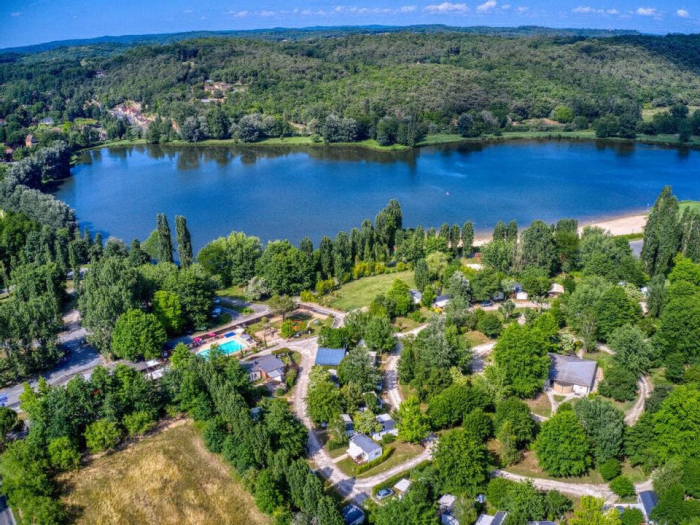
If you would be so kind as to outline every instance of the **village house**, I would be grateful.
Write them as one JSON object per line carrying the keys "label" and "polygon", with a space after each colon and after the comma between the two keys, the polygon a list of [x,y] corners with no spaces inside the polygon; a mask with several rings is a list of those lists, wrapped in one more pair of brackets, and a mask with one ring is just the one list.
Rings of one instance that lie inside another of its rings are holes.
{"label": "village house", "polygon": [[420,305],[422,300],[422,294],[421,292],[417,290],[412,289],[409,291],[413,300],[413,304]]}
{"label": "village house", "polygon": [[575,356],[568,356],[557,354],[550,354],[551,363],[549,375],[549,385],[553,392],[564,395],[573,393],[579,396],[584,396],[589,394],[593,388],[595,382],[597,371],[597,363],[593,361],[581,359]]}
{"label": "village house", "polygon": [[350,437],[354,435],[355,433],[354,428],[354,424],[352,418],[347,414],[341,414],[340,416],[344,423],[344,425],[346,436]]}
{"label": "village house", "polygon": [[342,510],[342,515],[345,525],[361,525],[364,523],[365,517],[364,513],[358,506],[351,504],[346,506]]}
{"label": "village house", "polygon": [[642,506],[642,511],[648,523],[654,523],[650,518],[652,510],[655,508],[658,503],[658,499],[657,495],[654,491],[648,490],[639,492],[638,497],[638,503]]}
{"label": "village house", "polygon": [[279,383],[284,382],[284,375],[286,364],[274,355],[267,355],[251,361],[242,363],[242,365],[247,371],[249,375],[249,380],[253,382],[261,380],[266,381],[270,380]]}
{"label": "village house", "polygon": [[338,367],[340,363],[345,356],[345,349],[336,349],[326,348],[320,347],[317,352],[315,361],[315,365],[321,366]]}
{"label": "village house", "polygon": [[433,308],[437,309],[435,310],[443,311],[445,307],[449,304],[450,297],[445,294],[441,294],[443,295],[438,296],[433,303]]}
{"label": "village house", "polygon": [[25,147],[30,148],[37,145],[39,141],[35,138],[33,134],[28,134],[25,139]]}
{"label": "village house", "polygon": [[440,519],[442,525],[459,525],[459,522],[452,514],[456,500],[456,496],[449,494],[445,494],[438,499],[438,516]]}
{"label": "village house", "polygon": [[372,439],[376,441],[380,441],[384,436],[390,434],[396,436],[398,435],[398,429],[395,422],[389,414],[380,414],[376,416],[376,419],[382,426],[381,430],[372,434]]}
{"label": "village house", "polygon": [[411,479],[403,478],[395,484],[393,489],[398,496],[400,500],[403,496],[409,489],[412,484]]}
{"label": "village house", "polygon": [[350,439],[347,454],[355,463],[360,464],[366,463],[378,458],[382,455],[382,447],[373,441],[367,436],[364,434],[355,433]]}
{"label": "village house", "polygon": [[486,514],[481,514],[477,520],[475,525],[502,525],[505,520],[507,516],[507,512],[497,512],[494,516]]}
{"label": "village house", "polygon": [[560,296],[564,294],[565,292],[564,286],[558,283],[552,283],[552,284],[549,290],[548,294],[550,298],[555,298]]}

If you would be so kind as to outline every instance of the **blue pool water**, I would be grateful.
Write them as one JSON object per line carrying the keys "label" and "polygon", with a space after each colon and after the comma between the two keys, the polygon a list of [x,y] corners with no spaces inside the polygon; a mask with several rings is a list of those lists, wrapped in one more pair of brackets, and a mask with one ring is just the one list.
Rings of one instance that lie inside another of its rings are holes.
{"label": "blue pool water", "polygon": [[[229,355],[238,352],[245,346],[237,340],[233,339],[223,343],[219,345],[219,350],[225,355]],[[197,354],[203,357],[208,357],[209,349],[205,349]]]}

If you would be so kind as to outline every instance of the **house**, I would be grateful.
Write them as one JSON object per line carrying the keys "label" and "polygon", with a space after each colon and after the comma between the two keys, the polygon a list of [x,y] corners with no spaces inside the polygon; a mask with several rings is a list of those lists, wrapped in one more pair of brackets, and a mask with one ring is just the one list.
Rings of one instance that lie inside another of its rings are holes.
{"label": "house", "polygon": [[491,298],[494,301],[503,301],[505,298],[505,294],[501,291],[499,291],[492,295]]}
{"label": "house", "polygon": [[422,300],[422,292],[412,289],[410,291],[411,296],[413,300],[414,304],[420,305]]}
{"label": "house", "polygon": [[514,282],[511,287],[513,293],[517,294],[523,291],[522,284],[518,282]]}
{"label": "house", "polygon": [[248,362],[242,363],[242,365],[248,372],[250,381],[253,382],[260,380],[271,380],[280,383],[284,381],[285,363],[275,356],[271,355],[267,355]]}
{"label": "house", "polygon": [[355,433],[350,439],[349,446],[347,453],[356,463],[361,464],[371,461],[378,458],[382,455],[382,447],[373,441],[367,436],[364,434]]}
{"label": "house", "polygon": [[548,293],[549,297],[558,297],[565,293],[565,289],[564,289],[563,285],[562,285],[558,283],[552,283]]}
{"label": "house", "polygon": [[528,293],[522,291],[515,293],[515,300],[518,301],[526,301],[530,298],[529,297]]}
{"label": "house", "polygon": [[50,117],[48,117],[40,120],[39,123],[45,125],[53,125],[54,123],[54,119]]}
{"label": "house", "polygon": [[654,491],[648,490],[639,492],[638,497],[638,501],[642,507],[642,511],[646,519],[646,520],[650,522],[650,517],[651,513],[654,508],[658,503],[658,499],[657,495]]}
{"label": "house", "polygon": [[408,491],[412,483],[408,478],[403,478],[395,484],[393,488],[400,498]]}
{"label": "house", "polygon": [[371,437],[376,441],[380,441],[385,435],[390,434],[396,436],[398,435],[398,429],[395,422],[389,414],[380,414],[376,416],[376,420],[382,425],[382,429],[380,431],[373,433]]}
{"label": "house", "polygon": [[338,367],[340,363],[345,356],[346,350],[341,348],[342,349],[338,349],[324,348],[320,347],[318,351],[316,356],[315,365],[323,366],[327,366]]}
{"label": "house", "polygon": [[493,516],[486,514],[481,514],[477,520],[475,525],[502,525],[508,513],[504,512],[498,512]]}
{"label": "house", "polygon": [[350,437],[355,434],[353,421],[349,415],[347,414],[341,414],[340,416],[344,423],[345,427],[345,432],[348,437]]}
{"label": "house", "polygon": [[345,525],[363,525],[365,517],[364,512],[360,508],[355,505],[350,504],[346,506],[342,509],[342,515]]}
{"label": "house", "polygon": [[28,134],[25,139],[25,147],[30,148],[38,144],[38,140],[31,134]]}
{"label": "house", "polygon": [[557,354],[550,354],[551,363],[549,375],[549,384],[553,391],[558,394],[575,394],[581,396],[588,395],[593,388],[595,382],[597,370],[597,363],[594,361],[586,360],[573,356],[569,356]]}
{"label": "house", "polygon": [[450,298],[449,296],[445,294],[441,294],[441,295],[437,297],[433,303],[433,307],[441,311],[446,307],[449,302]]}
{"label": "house", "polygon": [[459,521],[452,514],[456,500],[456,496],[449,494],[444,494],[438,501],[438,514],[442,525],[459,525]]}

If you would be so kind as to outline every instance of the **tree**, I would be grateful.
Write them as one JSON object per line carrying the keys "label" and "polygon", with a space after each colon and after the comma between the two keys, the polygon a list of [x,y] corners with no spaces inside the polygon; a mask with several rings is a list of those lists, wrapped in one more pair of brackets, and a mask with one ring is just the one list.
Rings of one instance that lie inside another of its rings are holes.
{"label": "tree", "polygon": [[522,235],[522,262],[525,267],[536,267],[545,270],[548,275],[552,273],[554,269],[556,261],[556,248],[553,235],[552,230],[547,224],[541,221],[534,221],[529,228],[524,231]]}
{"label": "tree", "polygon": [[185,325],[196,328],[206,326],[209,320],[213,298],[218,287],[216,281],[202,269],[198,264],[178,270],[171,266],[172,269],[162,283],[162,289],[176,294],[182,306]]}
{"label": "tree", "polygon": [[380,381],[381,377],[371,357],[366,349],[362,347],[357,347],[346,354],[338,368],[338,378],[341,384],[346,384],[352,381],[358,385],[362,391],[371,391],[375,389],[378,381]]}
{"label": "tree", "polygon": [[478,409],[485,409],[490,407],[491,403],[487,395],[481,391],[462,384],[455,384],[451,385],[438,394],[432,397],[429,402],[427,413],[434,429],[439,429],[454,426],[460,423],[466,415]]}
{"label": "tree", "polygon": [[193,261],[193,254],[192,249],[191,236],[187,226],[186,218],[180,215],[176,215],[175,218],[177,241],[180,260],[180,265],[185,268],[189,267]]}
{"label": "tree", "polygon": [[300,457],[305,453],[308,434],[308,430],[292,413],[288,404],[285,399],[273,399],[265,408],[265,424],[272,440],[275,450],[283,450],[287,455],[287,457]]}
{"label": "tree", "polygon": [[416,396],[411,396],[400,405],[397,415],[398,435],[399,439],[407,442],[416,443],[427,437],[430,430],[429,418],[423,413],[420,407],[420,402]]}
{"label": "tree", "polygon": [[167,218],[164,214],[157,214],[157,238],[158,254],[157,259],[161,262],[173,263],[173,253],[172,238],[170,229]]}
{"label": "tree", "polygon": [[609,337],[609,347],[614,353],[615,361],[620,365],[637,374],[648,372],[654,363],[655,351],[650,342],[648,341],[639,327],[627,324],[614,330]]}
{"label": "tree", "polygon": [[463,252],[465,256],[469,256],[472,252],[474,237],[474,228],[473,224],[470,220],[469,222],[465,222],[462,228],[462,236]]}
{"label": "tree", "polygon": [[356,412],[353,417],[354,428],[357,432],[369,435],[378,432],[382,429],[382,424],[378,421],[373,413],[369,411],[363,412]]}
{"label": "tree", "polygon": [[498,433],[504,425],[509,424],[509,432],[513,434],[515,438],[515,444],[517,448],[521,448],[532,440],[537,426],[535,421],[532,417],[528,405],[521,401],[515,398],[508,398],[496,404],[496,408],[494,424]]}
{"label": "tree", "polygon": [[538,320],[535,324],[531,325],[512,324],[507,327],[496,344],[493,354],[495,365],[505,373],[506,379],[511,386],[515,394],[521,397],[529,397],[542,388],[549,373],[550,363],[548,351],[551,347],[551,334],[544,328],[544,324]]}
{"label": "tree", "polygon": [[561,123],[565,124],[569,123],[573,121],[574,115],[573,111],[567,106],[563,105],[559,105],[553,110],[552,115],[553,119]]}
{"label": "tree", "polygon": [[621,520],[619,512],[616,508],[612,507],[607,510],[603,510],[605,502],[601,499],[590,496],[583,496],[581,499],[580,508],[574,511],[574,516],[567,522],[571,525],[621,525]]}
{"label": "tree", "polygon": [[606,397],[610,397],[620,402],[633,400],[636,396],[638,387],[637,382],[637,377],[634,372],[623,367],[617,365],[610,368],[605,372],[605,376],[599,387],[600,394]]}
{"label": "tree", "polygon": [[329,377],[314,384],[310,385],[306,401],[308,414],[311,420],[317,425],[331,421],[337,416],[342,413],[342,400],[339,389],[331,382]]}
{"label": "tree", "polygon": [[512,424],[507,420],[496,432],[496,436],[499,443],[498,454],[502,463],[506,465],[512,465],[520,460],[521,454],[517,446],[517,438],[512,429]]}
{"label": "tree", "polygon": [[516,244],[503,238],[492,240],[481,248],[483,264],[499,272],[509,272],[513,266]]}
{"label": "tree", "polygon": [[414,272],[414,279],[417,289],[422,291],[429,283],[429,272],[427,264],[425,260],[421,258],[415,263]]}
{"label": "tree", "polygon": [[256,504],[260,510],[267,514],[271,514],[283,505],[284,498],[271,471],[265,468],[259,472],[256,478],[255,485],[255,500]]}
{"label": "tree", "polygon": [[[197,261],[210,275],[218,275],[226,286],[232,284],[243,285],[255,278],[255,272],[256,264],[262,253],[262,247],[259,237],[247,236],[243,233],[234,231],[228,237],[216,239],[201,249],[197,256]],[[260,294],[267,296],[267,292]]]}
{"label": "tree", "polygon": [[280,294],[294,295],[311,288],[313,280],[313,269],[311,263],[306,255],[286,241],[275,241],[268,244],[256,265],[256,275],[264,279],[273,293]]}
{"label": "tree", "polygon": [[184,320],[182,314],[182,307],[178,296],[171,292],[160,290],[155,293],[153,299],[153,313],[160,323],[166,330],[169,334],[174,335],[180,333],[184,325]]}
{"label": "tree", "polygon": [[146,313],[136,309],[131,309],[121,316],[115,325],[111,348],[115,356],[133,361],[141,358],[152,359],[160,356],[162,348],[167,340],[167,334],[155,315]]}
{"label": "tree", "polygon": [[272,314],[281,315],[284,321],[286,319],[286,315],[296,309],[296,304],[293,298],[285,295],[275,295],[268,300],[268,305]]}
{"label": "tree", "polygon": [[600,397],[593,398],[582,398],[575,403],[574,409],[591,443],[593,443],[596,462],[602,464],[610,459],[616,458],[622,455],[623,439],[625,427],[624,420],[624,414],[610,402]]}
{"label": "tree", "polygon": [[621,465],[619,460],[611,458],[599,465],[599,469],[604,481],[610,481],[617,477],[621,474]]}
{"label": "tree", "polygon": [[609,486],[611,490],[621,498],[626,498],[635,495],[636,491],[634,485],[630,480],[630,479],[624,476],[618,476],[610,482]]}
{"label": "tree", "polygon": [[460,428],[448,431],[440,437],[434,455],[434,464],[442,492],[460,495],[474,496],[486,483],[488,479],[488,453],[485,445],[476,441],[466,430]]}
{"label": "tree", "polygon": [[673,194],[670,186],[665,186],[657,199],[648,217],[644,232],[644,241],[640,257],[645,264],[647,270],[652,276],[658,273],[665,273],[669,270],[673,258],[678,252],[681,233],[679,225],[679,206],[677,198]]}
{"label": "tree", "polygon": [[696,384],[677,386],[663,402],[661,408],[654,416],[654,427],[655,437],[652,447],[655,457],[661,462],[667,461],[674,456],[680,456],[686,458],[695,458],[700,457],[700,443],[696,438],[700,430],[700,387]]}
{"label": "tree", "polygon": [[494,313],[485,313],[480,319],[477,326],[478,330],[490,338],[494,339],[499,336],[503,328],[502,322],[499,316]]}
{"label": "tree", "polygon": [[413,308],[414,303],[408,285],[403,281],[399,279],[395,279],[391,287],[386,296],[394,305],[394,313],[399,316],[406,316]]}
{"label": "tree", "polygon": [[146,411],[137,411],[130,414],[125,415],[122,422],[129,436],[132,437],[145,434],[155,426],[156,422],[153,418],[152,414]]}
{"label": "tree", "polygon": [[87,426],[84,437],[88,448],[93,454],[112,449],[118,444],[121,437],[121,433],[116,423],[105,419],[100,419]]}
{"label": "tree", "polygon": [[369,350],[375,352],[379,355],[393,351],[397,344],[397,340],[395,336],[389,319],[383,316],[371,316],[364,329],[364,340]]}
{"label": "tree", "polygon": [[542,424],[541,430],[535,442],[535,451],[539,460],[539,466],[549,474],[558,477],[583,475],[592,465],[590,446],[584,430],[576,414],[570,411],[560,411]]}
{"label": "tree", "polygon": [[601,296],[595,304],[594,308],[599,335],[606,340],[614,330],[628,324],[636,323],[641,317],[642,313],[639,304],[630,299],[622,287],[614,286],[607,289]]}
{"label": "tree", "polygon": [[52,467],[60,471],[74,470],[78,468],[81,456],[77,446],[66,436],[50,440],[48,447],[48,453],[50,462]]}

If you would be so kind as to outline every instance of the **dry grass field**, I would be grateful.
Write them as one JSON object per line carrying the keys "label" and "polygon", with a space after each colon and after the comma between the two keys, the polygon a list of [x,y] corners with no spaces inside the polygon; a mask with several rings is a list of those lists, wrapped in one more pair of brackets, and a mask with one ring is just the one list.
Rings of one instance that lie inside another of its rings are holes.
{"label": "dry grass field", "polygon": [[252,497],[231,476],[229,468],[219,457],[207,451],[198,433],[191,422],[184,422],[111,454],[94,459],[86,466],[75,472],[64,475],[60,480],[64,490],[63,499],[69,506],[77,524],[122,525],[145,524],[173,525],[178,524],[207,525],[211,524],[254,525],[269,523],[269,519],[258,511]]}

